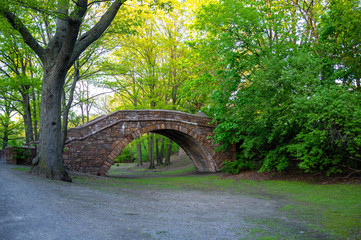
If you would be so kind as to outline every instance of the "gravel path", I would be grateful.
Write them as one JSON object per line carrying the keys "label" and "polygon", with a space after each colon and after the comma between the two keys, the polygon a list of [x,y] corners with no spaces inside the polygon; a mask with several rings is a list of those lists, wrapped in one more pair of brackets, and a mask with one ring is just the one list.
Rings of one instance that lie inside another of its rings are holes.
{"label": "gravel path", "polygon": [[[307,239],[303,233],[308,230],[304,225],[286,216],[281,216],[278,210],[281,201],[258,199],[237,194],[214,192],[179,190],[134,190],[126,189],[116,192],[102,191],[74,184],[57,181],[52,181],[34,176],[29,173],[11,169],[15,166],[0,164],[0,239],[5,240],[57,239],[61,240],[80,239],[172,239],[257,239],[260,231],[265,236],[278,236],[283,239],[294,238]],[[271,219],[278,224],[267,223],[267,219]]]}

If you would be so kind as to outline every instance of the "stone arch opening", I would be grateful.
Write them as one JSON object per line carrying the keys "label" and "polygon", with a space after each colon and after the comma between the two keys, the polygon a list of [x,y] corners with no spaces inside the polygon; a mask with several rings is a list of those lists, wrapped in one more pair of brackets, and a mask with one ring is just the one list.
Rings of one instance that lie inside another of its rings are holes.
{"label": "stone arch opening", "polygon": [[139,137],[150,132],[162,135],[170,139],[178,144],[186,153],[194,165],[197,172],[214,172],[218,171],[217,165],[212,157],[212,150],[206,148],[205,144],[201,142],[201,137],[197,136],[193,131],[180,126],[174,125],[170,126],[162,124],[163,125],[155,125],[140,129],[132,133],[127,136],[115,146],[114,150],[109,154],[106,161],[103,165],[101,171],[107,173],[111,165],[113,164],[116,157],[121,154],[121,153],[126,146],[138,137]]}
{"label": "stone arch opening", "polygon": [[169,138],[178,144],[186,153],[193,163],[197,172],[210,172],[216,172],[215,163],[211,164],[213,160],[210,154],[199,141],[189,135],[186,134],[179,131],[171,130],[156,130],[151,132],[165,136]]}

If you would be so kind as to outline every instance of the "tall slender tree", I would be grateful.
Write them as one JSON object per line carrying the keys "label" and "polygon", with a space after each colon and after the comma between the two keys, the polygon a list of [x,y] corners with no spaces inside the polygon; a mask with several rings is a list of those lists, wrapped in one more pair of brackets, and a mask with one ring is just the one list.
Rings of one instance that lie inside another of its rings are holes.
{"label": "tall slender tree", "polygon": [[[21,107],[16,109],[23,118],[24,121],[25,137],[26,144],[35,140],[36,131],[33,127],[33,113],[35,113],[35,119],[36,117],[36,106],[32,106],[32,100],[36,91],[39,86],[39,77],[37,71],[40,67],[32,51],[17,35],[14,30],[10,29],[0,28],[4,36],[0,36],[0,76],[3,80],[0,84],[1,88],[11,91],[11,95],[6,99],[10,101],[21,103]],[[6,36],[11,36],[10,38]]]}

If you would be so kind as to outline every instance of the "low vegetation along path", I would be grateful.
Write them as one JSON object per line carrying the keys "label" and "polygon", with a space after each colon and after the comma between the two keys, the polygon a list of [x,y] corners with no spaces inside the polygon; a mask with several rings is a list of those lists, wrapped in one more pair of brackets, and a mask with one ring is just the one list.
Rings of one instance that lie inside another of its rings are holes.
{"label": "low vegetation along path", "polygon": [[[0,164],[0,238],[4,240],[29,239],[143,239],[319,239],[332,239],[332,236],[322,231],[315,230],[310,223],[285,210],[290,204],[288,200],[277,197],[267,196],[253,196],[246,188],[243,194],[241,188],[236,191],[225,191],[221,185],[217,188],[184,186],[180,187],[171,187],[165,184],[178,177],[160,178],[156,181],[162,181],[164,186],[155,183],[148,185],[140,181],[149,181],[149,179],[140,179],[102,178],[78,175],[72,175],[74,183],[68,183],[50,180],[31,175],[27,172],[28,168]],[[198,176],[193,180],[187,180],[181,177],[178,181],[191,185],[191,181],[201,182],[202,176]],[[213,176],[204,176],[204,181],[212,181],[219,177]]]}

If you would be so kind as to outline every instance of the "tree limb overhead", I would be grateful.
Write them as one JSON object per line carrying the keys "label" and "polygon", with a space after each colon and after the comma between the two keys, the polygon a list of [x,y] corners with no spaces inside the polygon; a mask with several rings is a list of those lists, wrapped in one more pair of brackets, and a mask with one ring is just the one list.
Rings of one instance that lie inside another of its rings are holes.
{"label": "tree limb overhead", "polygon": [[19,17],[12,13],[5,7],[4,6],[0,6],[0,15],[1,15],[7,19],[7,20],[12,26],[15,29],[21,34],[23,38],[25,43],[38,55],[42,62],[46,61],[45,60],[45,51],[39,44],[36,40],[28,30]]}
{"label": "tree limb overhead", "polygon": [[80,38],[76,43],[72,56],[69,63],[70,67],[74,62],[80,55],[88,46],[99,38],[109,26],[116,15],[119,9],[123,4],[126,0],[117,0],[112,3],[112,4],[104,14],[96,25],[83,35]]}

